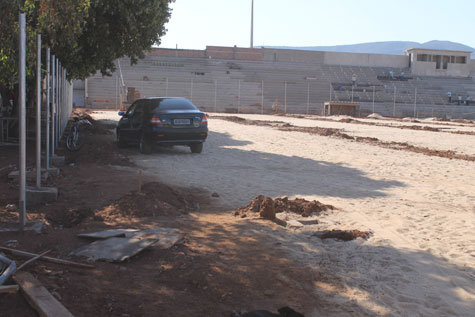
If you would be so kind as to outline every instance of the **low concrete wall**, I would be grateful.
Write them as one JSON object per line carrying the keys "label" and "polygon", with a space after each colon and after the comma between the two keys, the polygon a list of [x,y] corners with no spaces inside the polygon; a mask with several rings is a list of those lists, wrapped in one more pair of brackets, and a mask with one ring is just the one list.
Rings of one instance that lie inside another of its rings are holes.
{"label": "low concrete wall", "polygon": [[[445,106],[441,105],[436,105],[438,106],[421,104],[416,106],[416,118],[423,118],[434,117],[452,119],[460,119],[475,120],[475,106],[461,106],[449,105]],[[404,104],[396,104],[395,109],[391,103],[376,103],[374,106],[374,112],[386,116],[393,116],[393,112],[398,117],[414,117],[414,105]],[[361,115],[367,115],[373,112],[373,103],[361,103],[360,110]]]}
{"label": "low concrete wall", "polygon": [[264,61],[285,62],[301,62],[324,63],[324,56],[325,52],[315,51],[293,50],[274,49],[270,49],[264,48],[263,59]]}
{"label": "low concrete wall", "polygon": [[147,52],[146,53],[147,56],[161,56],[174,57],[195,58],[205,58],[206,56],[205,51],[203,50],[196,50],[174,49],[170,49],[154,48]]}
{"label": "low concrete wall", "polygon": [[371,54],[354,53],[332,52],[324,52],[324,64],[331,65],[361,66],[368,67],[382,67],[403,68],[407,68],[409,65],[409,56],[399,55]]}
{"label": "low concrete wall", "polygon": [[225,59],[232,59],[254,61],[262,61],[262,49],[254,48],[225,47],[213,46],[207,46],[205,54],[208,58]]}

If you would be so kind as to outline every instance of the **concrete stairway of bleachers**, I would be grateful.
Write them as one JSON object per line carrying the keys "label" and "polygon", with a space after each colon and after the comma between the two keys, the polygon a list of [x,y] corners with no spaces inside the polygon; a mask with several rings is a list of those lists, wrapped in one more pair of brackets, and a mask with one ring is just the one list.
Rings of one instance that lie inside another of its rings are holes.
{"label": "concrete stairway of bleachers", "polygon": [[[231,111],[239,107],[244,111],[262,111],[261,105],[263,100],[263,109],[267,112],[276,107],[281,110],[286,107],[288,112],[304,113],[308,110],[313,113],[319,113],[324,102],[333,99],[350,102],[352,94],[355,101],[372,103],[374,90],[374,100],[378,103],[394,103],[394,89],[396,89],[396,103],[413,104],[417,89],[417,104],[447,104],[447,91],[451,91],[453,96],[471,94],[475,95],[475,82],[470,78],[453,78],[413,76],[409,68],[368,67],[333,65],[305,62],[285,62],[228,60],[148,56],[145,60],[139,61],[137,65],[131,66],[127,59],[121,59],[121,68],[123,80],[126,87],[134,87],[141,97],[160,96],[176,96],[189,98],[198,106],[208,111],[215,109],[222,111]],[[88,92],[90,105],[94,108],[114,108],[118,105],[121,79],[118,70],[110,78],[97,75],[89,79]],[[404,80],[383,79],[391,72],[396,76],[404,72]],[[352,89],[351,84],[353,73],[357,78],[357,86]]]}

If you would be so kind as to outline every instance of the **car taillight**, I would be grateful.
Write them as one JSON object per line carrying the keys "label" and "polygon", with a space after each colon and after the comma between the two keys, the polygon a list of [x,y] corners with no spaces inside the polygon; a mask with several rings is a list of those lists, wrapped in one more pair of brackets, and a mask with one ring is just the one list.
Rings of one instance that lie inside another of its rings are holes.
{"label": "car taillight", "polygon": [[155,117],[155,116],[151,118],[150,123],[153,125],[162,125],[162,123],[159,117]]}
{"label": "car taillight", "polygon": [[202,125],[207,125],[208,122],[207,117],[208,116],[204,115],[203,116],[200,123]]}

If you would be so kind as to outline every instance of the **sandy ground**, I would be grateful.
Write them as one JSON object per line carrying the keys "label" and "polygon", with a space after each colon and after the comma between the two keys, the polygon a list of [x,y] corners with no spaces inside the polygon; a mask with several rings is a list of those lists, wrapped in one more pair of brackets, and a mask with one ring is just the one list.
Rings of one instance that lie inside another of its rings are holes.
{"label": "sandy ground", "polygon": [[[223,211],[246,205],[258,194],[274,197],[283,195],[317,200],[336,206],[339,210],[325,213],[319,217],[319,223],[299,229],[279,228],[271,225],[260,228],[278,242],[288,257],[309,268],[309,279],[319,272],[331,272],[340,279],[340,287],[315,280],[313,292],[321,298],[335,304],[335,310],[327,309],[324,313],[328,316],[356,315],[449,316],[473,316],[475,303],[475,163],[382,148],[374,145],[304,133],[279,131],[269,127],[243,125],[213,118],[209,122],[210,134],[202,154],[192,156],[188,148],[163,149],[151,155],[135,155],[131,157],[148,177],[179,186],[199,187],[219,194]],[[475,136],[426,131],[419,131],[332,122],[324,122],[303,118],[250,115],[238,115],[246,118],[289,122],[296,126],[312,126],[342,128],[350,135],[377,137],[382,140],[404,142],[434,149],[453,150],[459,153],[475,155]],[[317,239],[313,233],[332,228],[370,230],[375,234],[369,239],[344,242]],[[95,118],[117,120],[117,115],[103,112],[95,114]],[[459,127],[465,131],[475,131],[474,126]],[[323,312],[316,307],[312,314],[316,316]],[[222,221],[233,216],[221,215]]]}

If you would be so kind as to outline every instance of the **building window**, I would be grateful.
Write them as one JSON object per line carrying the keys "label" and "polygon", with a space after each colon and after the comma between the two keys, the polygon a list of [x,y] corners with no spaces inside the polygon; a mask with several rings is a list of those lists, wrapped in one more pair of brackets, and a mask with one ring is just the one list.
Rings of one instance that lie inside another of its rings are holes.
{"label": "building window", "polygon": [[443,69],[447,69],[448,68],[448,64],[450,60],[450,57],[448,56],[443,56]]}
{"label": "building window", "polygon": [[431,55],[425,54],[417,54],[417,61],[420,61],[427,62],[431,60]]}
{"label": "building window", "polygon": [[466,57],[464,56],[457,56],[456,59],[456,63],[461,64],[466,64]]}

